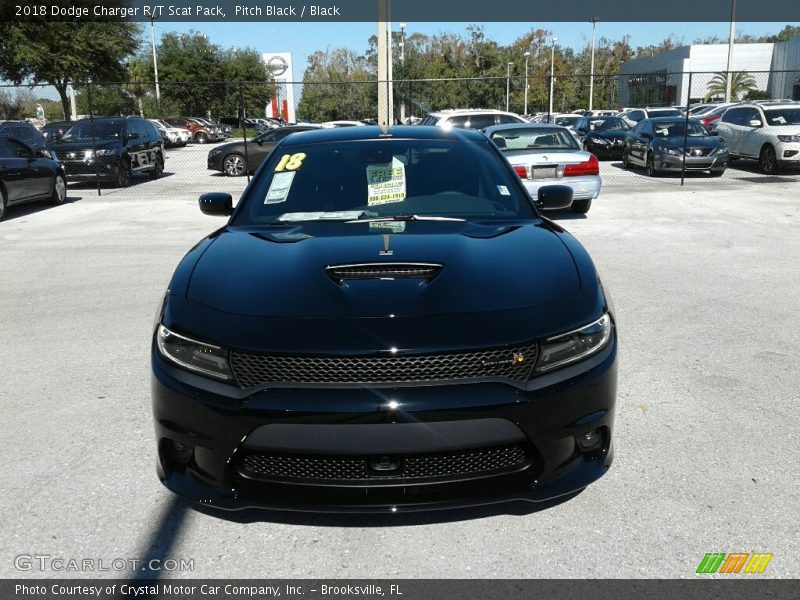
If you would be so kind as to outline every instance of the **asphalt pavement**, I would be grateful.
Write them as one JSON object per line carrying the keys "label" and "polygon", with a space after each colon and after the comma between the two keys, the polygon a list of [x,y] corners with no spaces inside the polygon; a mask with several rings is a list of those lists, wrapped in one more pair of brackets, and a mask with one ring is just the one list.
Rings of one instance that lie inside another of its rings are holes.
{"label": "asphalt pavement", "polygon": [[[763,577],[800,577],[800,486],[796,483],[800,441],[797,309],[800,304],[800,176],[760,180],[746,170],[679,189],[672,178],[655,186],[635,172],[621,183],[612,178],[587,216],[558,213],[554,218],[584,243],[594,258],[616,305],[620,342],[615,464],[605,477],[572,499],[543,507],[516,505],[412,515],[334,516],[261,512],[219,513],[197,510],[165,490],[157,480],[149,387],[150,334],[156,309],[176,263],[198,240],[225,222],[199,213],[195,191],[241,191],[246,181],[172,168],[181,156],[203,162],[206,147],[177,150],[166,164],[175,174],[97,196],[91,186],[72,186],[64,206],[33,205],[12,209],[0,227],[1,334],[5,368],[0,394],[3,448],[0,481],[0,577],[267,577],[271,578],[370,577],[380,578],[691,577],[706,552],[769,552],[775,554]],[[154,572],[112,560],[192,560],[192,569]],[[53,568],[52,559],[94,559],[95,571],[66,571]],[[26,568],[28,555],[50,556],[50,568]]]}

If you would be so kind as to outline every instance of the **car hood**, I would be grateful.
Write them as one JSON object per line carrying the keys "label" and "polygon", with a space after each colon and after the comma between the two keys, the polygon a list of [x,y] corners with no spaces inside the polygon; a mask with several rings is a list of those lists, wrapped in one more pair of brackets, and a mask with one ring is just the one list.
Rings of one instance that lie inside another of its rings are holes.
{"label": "car hood", "polygon": [[[468,224],[409,224],[405,232],[399,233],[365,224],[338,224],[318,224],[313,228],[230,229],[220,234],[196,263],[186,293],[188,299],[228,313],[257,316],[323,317],[331,316],[378,317],[386,315],[429,315],[517,309],[545,303],[574,292],[580,288],[579,277],[571,255],[555,234],[546,228],[532,224],[500,228],[472,226]],[[438,275],[428,282],[418,279],[358,279],[335,283],[326,271],[328,266],[362,264],[381,266],[386,263],[421,263],[442,265]],[[387,246],[391,255],[381,255]]]}
{"label": "car hood", "polygon": [[[362,352],[385,348],[424,348],[485,347],[525,342],[574,329],[600,316],[606,305],[591,259],[573,237],[541,223],[495,227],[456,223],[444,224],[408,223],[404,233],[375,232],[369,225],[322,224],[318,228],[250,229],[224,229],[199,244],[184,259],[173,277],[163,317],[164,325],[226,347],[258,351],[305,352]],[[443,265],[438,275],[428,282],[418,279],[384,279],[350,280],[338,285],[325,271],[331,265],[421,262]],[[387,234],[390,256],[380,256],[385,247]]]}
{"label": "car hood", "polygon": [[50,144],[49,148],[55,151],[59,156],[63,156],[70,152],[74,152],[97,149],[110,149],[115,150],[121,148],[122,144],[119,140],[101,140],[99,139],[94,142],[90,139],[81,139],[74,141],[56,141]]}
{"label": "car hood", "polygon": [[653,144],[660,144],[669,146],[690,148],[695,147],[702,147],[706,148],[711,147],[720,147],[725,145],[720,138],[712,136],[696,137],[687,137],[684,145],[684,136],[674,136],[676,137],[658,138]]}
{"label": "car hood", "polygon": [[618,139],[626,137],[627,131],[621,130],[623,131],[592,131],[587,134],[587,137],[593,137],[605,139]]}

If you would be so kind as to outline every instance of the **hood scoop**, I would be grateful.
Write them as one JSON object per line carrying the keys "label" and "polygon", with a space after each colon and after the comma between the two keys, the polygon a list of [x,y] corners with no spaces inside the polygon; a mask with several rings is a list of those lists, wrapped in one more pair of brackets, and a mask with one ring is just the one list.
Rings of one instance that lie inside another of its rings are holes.
{"label": "hood scoop", "polygon": [[372,279],[385,280],[408,279],[422,279],[427,283],[434,279],[441,271],[443,267],[441,264],[423,263],[392,263],[383,262],[379,263],[363,263],[329,266],[325,268],[326,273],[336,284],[341,285],[348,280],[367,280]]}

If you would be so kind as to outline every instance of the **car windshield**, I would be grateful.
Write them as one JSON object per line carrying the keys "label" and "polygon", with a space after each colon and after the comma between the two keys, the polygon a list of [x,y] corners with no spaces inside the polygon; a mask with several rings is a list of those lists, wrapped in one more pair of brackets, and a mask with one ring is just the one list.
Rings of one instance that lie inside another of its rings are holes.
{"label": "car windshield", "polygon": [[578,143],[568,131],[559,128],[521,127],[522,128],[504,129],[493,133],[491,140],[502,150],[542,149],[553,150],[575,150],[579,149]]}
{"label": "car windshield", "polygon": [[[657,122],[653,123],[654,134],[656,138],[682,137],[686,134],[685,121],[677,121]],[[689,121],[688,137],[699,137],[708,135],[707,131],[700,125],[693,121]]]}
{"label": "car windshield", "polygon": [[582,116],[577,115],[573,116],[555,117],[555,124],[562,126],[570,126],[576,123]]}
{"label": "car windshield", "polygon": [[800,107],[796,108],[774,109],[765,109],[764,111],[767,122],[770,126],[800,125]]}
{"label": "car windshield", "polygon": [[94,138],[101,139],[118,139],[122,137],[124,128],[122,121],[87,121],[75,123],[62,137],[62,141],[70,141],[85,140]]}
{"label": "car windshield", "polygon": [[514,177],[508,165],[491,148],[488,141],[475,143],[458,140],[419,140],[393,139],[324,142],[306,145],[278,146],[251,185],[242,210],[238,212],[234,225],[253,225],[315,221],[350,221],[368,219],[425,219],[448,218],[490,220],[529,219],[533,216],[529,198]]}
{"label": "car windshield", "polygon": [[676,109],[649,109],[648,113],[650,117],[663,117],[682,116],[683,114],[680,110]]}
{"label": "car windshield", "polygon": [[589,124],[591,131],[617,131],[628,130],[629,126],[621,118],[612,118],[608,119],[591,120]]}

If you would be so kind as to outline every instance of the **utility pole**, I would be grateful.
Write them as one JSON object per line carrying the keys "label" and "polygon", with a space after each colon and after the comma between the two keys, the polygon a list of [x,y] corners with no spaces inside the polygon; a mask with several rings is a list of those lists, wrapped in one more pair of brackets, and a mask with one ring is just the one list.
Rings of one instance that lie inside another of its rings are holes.
{"label": "utility pole", "polygon": [[525,75],[524,98],[524,115],[528,116],[528,98],[529,88],[528,69],[530,52],[529,50],[524,52],[525,62]]}
{"label": "utility pole", "polygon": [[554,81],[554,50],[557,39],[556,37],[550,37],[551,47],[551,58],[550,81],[549,105],[548,118],[548,122],[553,112]]}
{"label": "utility pole", "polygon": [[154,71],[155,83],[155,90],[156,94],[157,104],[160,108],[160,91],[158,77],[157,56],[155,35],[154,22],[155,17],[151,17],[151,34],[152,50]]}
{"label": "utility pole", "polygon": [[[399,26],[400,34],[401,38],[399,43],[400,47],[401,76],[405,77],[404,64],[405,54],[404,50],[405,42],[405,33],[406,23],[400,23]],[[403,95],[403,100],[400,105],[400,119],[401,123],[405,124],[406,115],[405,96],[405,92]]]}
{"label": "utility pole", "polygon": [[389,4],[388,0],[378,0],[378,21],[377,25],[378,57],[378,124],[383,128],[387,128],[392,125],[390,112],[389,73],[388,65],[389,53],[387,46],[387,38],[389,11]]}
{"label": "utility pole", "polygon": [[510,102],[510,74],[511,68],[514,63],[509,61],[507,64],[507,75],[506,98],[506,111],[509,112]]}
{"label": "utility pole", "polygon": [[[726,80],[726,85],[725,102],[731,102],[732,90],[732,56],[734,47],[735,33],[735,22],[736,0],[731,0],[732,3],[731,8],[730,27],[728,49]],[[689,90],[689,99],[691,96],[691,90]]]}
{"label": "utility pole", "polygon": [[594,77],[595,55],[595,34],[596,24],[599,19],[598,17],[592,17],[590,20],[592,24],[592,32],[591,55],[590,78],[590,83],[589,98],[588,109],[590,112],[593,108],[593,99]]}

